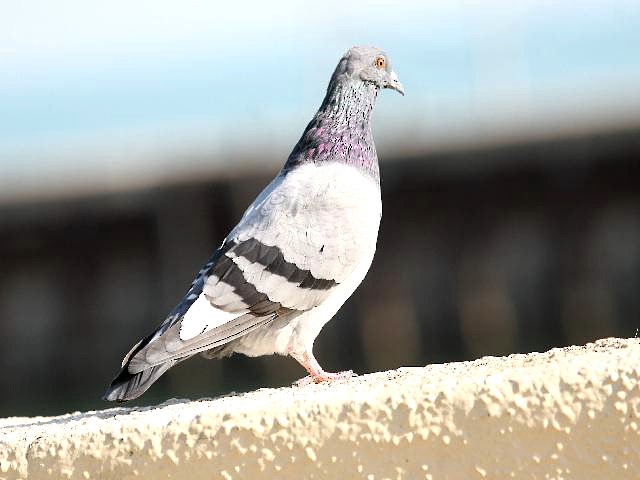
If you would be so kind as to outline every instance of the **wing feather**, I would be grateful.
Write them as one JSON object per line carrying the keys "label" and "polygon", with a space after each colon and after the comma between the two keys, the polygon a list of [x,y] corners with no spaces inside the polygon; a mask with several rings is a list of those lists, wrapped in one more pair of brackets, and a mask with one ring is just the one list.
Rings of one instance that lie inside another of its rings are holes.
{"label": "wing feather", "polygon": [[[289,319],[322,303],[339,283],[347,279],[354,270],[362,252],[367,250],[370,237],[357,236],[357,232],[370,230],[359,225],[360,217],[350,218],[352,204],[365,205],[356,197],[352,198],[331,185],[348,184],[344,179],[319,181],[314,175],[306,173],[294,178],[284,172],[270,184],[247,210],[240,222],[200,271],[184,299],[171,313],[157,331],[136,348],[129,358],[129,372],[135,373],[149,367],[223,345],[266,325],[278,317]],[[368,215],[377,222],[380,216]],[[331,172],[348,172],[335,168]]]}

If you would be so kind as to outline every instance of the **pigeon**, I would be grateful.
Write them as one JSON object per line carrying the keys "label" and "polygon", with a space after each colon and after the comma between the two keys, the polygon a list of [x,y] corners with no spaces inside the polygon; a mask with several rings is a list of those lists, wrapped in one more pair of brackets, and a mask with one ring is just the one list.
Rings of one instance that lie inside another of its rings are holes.
{"label": "pigeon", "polygon": [[123,359],[120,371],[103,396],[104,400],[124,402],[139,397],[169,368],[198,353],[209,359],[222,358],[238,352],[251,357],[275,354],[290,356],[302,365],[309,374],[299,384],[315,383],[350,378],[352,371],[333,373],[324,371],[313,355],[313,345],[323,326],[330,320],[363,280],[373,260],[382,212],[379,166],[371,129],[371,116],[380,88],[392,89],[404,95],[404,90],[386,52],[374,47],[355,46],[343,55],[330,79],[325,98],[278,174],[246,210],[240,221],[198,273],[184,297],[155,331],[137,343]]}

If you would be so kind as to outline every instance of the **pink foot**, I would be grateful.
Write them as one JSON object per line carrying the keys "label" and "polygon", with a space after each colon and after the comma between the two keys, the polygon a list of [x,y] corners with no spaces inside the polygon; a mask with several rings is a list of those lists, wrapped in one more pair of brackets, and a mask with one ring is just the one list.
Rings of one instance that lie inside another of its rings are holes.
{"label": "pink foot", "polygon": [[319,374],[315,376],[310,375],[302,378],[296,381],[293,385],[298,386],[303,386],[315,383],[329,382],[343,380],[351,378],[357,375],[353,371],[349,370],[350,371],[335,372],[335,373],[323,371]]}
{"label": "pink foot", "polygon": [[356,375],[351,370],[333,373],[324,371],[315,359],[312,354],[313,353],[305,352],[301,354],[290,353],[290,355],[298,361],[307,371],[310,375],[295,382],[293,385],[298,386],[303,386],[315,383],[330,382],[348,379]]}

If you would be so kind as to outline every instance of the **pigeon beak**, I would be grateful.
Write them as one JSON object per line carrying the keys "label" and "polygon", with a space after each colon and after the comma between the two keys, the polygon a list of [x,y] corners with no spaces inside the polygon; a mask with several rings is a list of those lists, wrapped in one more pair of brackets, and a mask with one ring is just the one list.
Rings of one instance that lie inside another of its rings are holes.
{"label": "pigeon beak", "polygon": [[385,88],[390,88],[395,90],[404,96],[405,94],[404,88],[400,82],[399,81],[397,74],[393,71],[389,74],[389,80]]}

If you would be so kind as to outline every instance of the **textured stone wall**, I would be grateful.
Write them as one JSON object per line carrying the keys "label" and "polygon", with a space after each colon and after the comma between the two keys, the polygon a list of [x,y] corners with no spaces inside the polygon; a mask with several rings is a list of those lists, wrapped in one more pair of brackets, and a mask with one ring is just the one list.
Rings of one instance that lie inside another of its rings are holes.
{"label": "textured stone wall", "polygon": [[633,479],[640,478],[640,393],[638,387],[640,368],[640,341],[636,340],[606,339],[589,345],[500,358],[488,357],[471,362],[415,367],[361,376],[343,383],[295,388],[265,389],[235,396],[197,401],[174,400],[152,408],[119,408],[47,418],[12,418],[0,420],[0,479],[46,479],[55,478],[90,479],[248,479],[263,478],[296,479],[308,478],[427,479],[523,478],[540,479]]}

